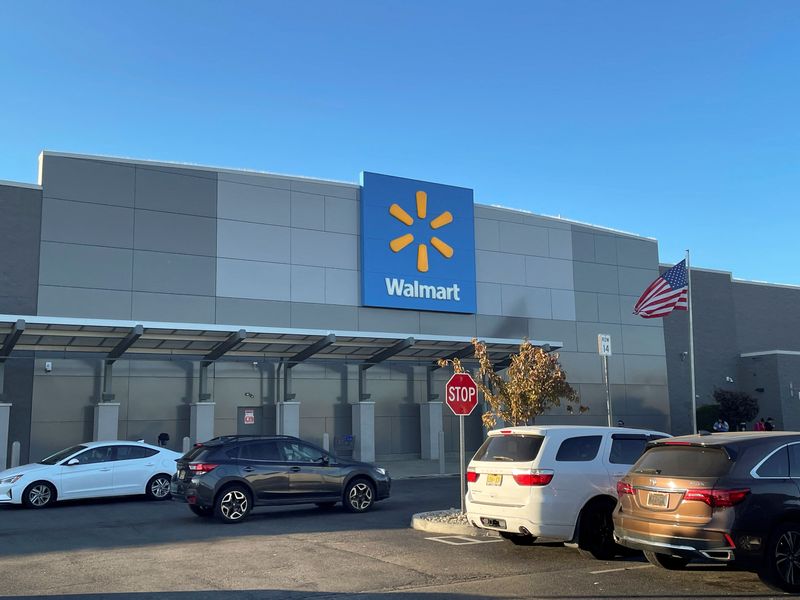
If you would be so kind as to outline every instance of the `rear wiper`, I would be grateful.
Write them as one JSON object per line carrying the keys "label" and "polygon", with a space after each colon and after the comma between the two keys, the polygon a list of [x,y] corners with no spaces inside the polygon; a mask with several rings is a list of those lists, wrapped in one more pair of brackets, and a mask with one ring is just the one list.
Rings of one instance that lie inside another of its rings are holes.
{"label": "rear wiper", "polygon": [[493,460],[500,461],[507,461],[514,462],[514,459],[510,457],[504,456],[495,456],[494,455]]}
{"label": "rear wiper", "polygon": [[662,471],[659,469],[640,469],[635,472],[639,473],[644,474],[649,474],[660,475]]}

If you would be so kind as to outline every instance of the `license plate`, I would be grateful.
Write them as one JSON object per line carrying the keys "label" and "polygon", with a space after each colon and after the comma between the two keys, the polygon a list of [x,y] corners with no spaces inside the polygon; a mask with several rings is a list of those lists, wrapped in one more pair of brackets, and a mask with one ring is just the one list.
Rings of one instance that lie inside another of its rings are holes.
{"label": "license plate", "polygon": [[648,506],[660,508],[664,508],[668,507],[669,501],[669,495],[665,493],[657,492],[649,492],[647,498],[647,502]]}
{"label": "license plate", "polygon": [[502,484],[502,474],[487,474],[487,483],[485,483],[489,486],[498,486]]}

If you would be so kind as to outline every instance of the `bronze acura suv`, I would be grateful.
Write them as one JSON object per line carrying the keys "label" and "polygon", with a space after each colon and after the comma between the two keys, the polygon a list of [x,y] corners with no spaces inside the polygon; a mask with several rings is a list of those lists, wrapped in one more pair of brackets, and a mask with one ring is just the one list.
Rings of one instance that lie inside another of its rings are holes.
{"label": "bronze acura suv", "polygon": [[694,558],[730,563],[747,570],[756,571],[767,584],[787,592],[800,593],[800,433],[774,432],[741,432],[677,437],[654,442],[617,486],[619,501],[614,513],[615,538],[623,546],[644,551],[648,562],[667,569],[682,569]]}

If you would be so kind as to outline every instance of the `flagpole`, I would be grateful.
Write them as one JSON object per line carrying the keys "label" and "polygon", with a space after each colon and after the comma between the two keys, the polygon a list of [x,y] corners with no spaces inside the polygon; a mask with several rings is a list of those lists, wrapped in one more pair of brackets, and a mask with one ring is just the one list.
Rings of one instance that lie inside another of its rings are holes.
{"label": "flagpole", "polygon": [[690,253],[688,249],[686,251],[686,263],[688,290],[688,306],[689,328],[689,344],[690,366],[691,392],[691,405],[692,427],[693,433],[697,433],[696,398],[695,377],[695,361],[694,354],[693,331],[692,293],[691,273],[690,264]]}

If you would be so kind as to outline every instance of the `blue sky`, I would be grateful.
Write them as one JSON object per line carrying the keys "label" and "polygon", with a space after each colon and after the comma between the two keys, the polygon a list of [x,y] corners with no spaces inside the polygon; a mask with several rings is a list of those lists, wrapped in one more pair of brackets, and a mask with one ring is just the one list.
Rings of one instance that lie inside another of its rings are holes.
{"label": "blue sky", "polygon": [[362,169],[474,188],[476,200],[603,225],[659,239],[662,262],[678,261],[688,247],[697,266],[732,271],[736,277],[800,285],[800,3],[790,1],[550,2],[201,2],[3,1],[0,10],[0,179],[35,182],[38,151],[45,149],[197,163],[354,181]]}

